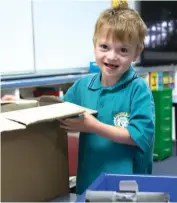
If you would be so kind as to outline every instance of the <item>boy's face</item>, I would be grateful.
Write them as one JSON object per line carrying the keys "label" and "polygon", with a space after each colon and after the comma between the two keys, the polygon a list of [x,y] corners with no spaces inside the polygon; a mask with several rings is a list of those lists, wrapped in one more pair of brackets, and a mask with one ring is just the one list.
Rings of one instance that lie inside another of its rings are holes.
{"label": "boy's face", "polygon": [[137,44],[133,42],[131,43],[123,43],[119,41],[115,41],[111,36],[107,39],[104,37],[98,39],[95,45],[95,56],[97,65],[100,67],[102,73],[102,77],[106,80],[114,80],[115,82],[119,80],[122,75],[128,70],[130,65],[132,61],[135,61],[137,57],[140,52],[137,51]]}

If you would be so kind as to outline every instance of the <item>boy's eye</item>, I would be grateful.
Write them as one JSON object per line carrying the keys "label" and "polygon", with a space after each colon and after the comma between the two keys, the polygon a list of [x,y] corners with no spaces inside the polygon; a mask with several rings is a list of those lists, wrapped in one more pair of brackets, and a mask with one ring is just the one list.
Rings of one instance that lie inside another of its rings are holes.
{"label": "boy's eye", "polygon": [[127,53],[128,51],[128,49],[126,48],[121,48],[121,52],[123,53]]}
{"label": "boy's eye", "polygon": [[103,49],[108,49],[108,46],[104,44],[102,44],[99,46]]}

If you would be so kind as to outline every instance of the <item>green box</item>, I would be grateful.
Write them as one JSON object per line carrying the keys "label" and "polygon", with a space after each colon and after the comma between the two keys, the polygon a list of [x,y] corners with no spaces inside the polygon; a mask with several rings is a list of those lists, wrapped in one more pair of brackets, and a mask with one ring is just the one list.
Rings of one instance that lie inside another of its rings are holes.
{"label": "green box", "polygon": [[156,115],[155,124],[155,137],[154,156],[154,160],[162,160],[171,156],[172,154],[172,89],[164,89],[162,90],[153,90],[152,93],[154,98],[155,106],[155,117]]}

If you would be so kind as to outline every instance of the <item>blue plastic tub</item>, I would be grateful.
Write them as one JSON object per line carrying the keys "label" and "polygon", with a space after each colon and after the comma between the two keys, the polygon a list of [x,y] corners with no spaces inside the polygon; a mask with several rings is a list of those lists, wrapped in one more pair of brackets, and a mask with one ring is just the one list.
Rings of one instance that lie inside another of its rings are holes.
{"label": "blue plastic tub", "polygon": [[[124,180],[134,180],[137,182],[139,189],[140,192],[166,192],[169,194],[170,198],[170,202],[177,202],[177,176],[149,176],[137,175],[133,175],[105,174],[101,174],[88,188],[89,190],[98,191],[104,190],[105,191],[117,191],[119,188],[119,181]],[[77,202],[84,202],[85,200],[85,193],[84,193],[77,198]]]}

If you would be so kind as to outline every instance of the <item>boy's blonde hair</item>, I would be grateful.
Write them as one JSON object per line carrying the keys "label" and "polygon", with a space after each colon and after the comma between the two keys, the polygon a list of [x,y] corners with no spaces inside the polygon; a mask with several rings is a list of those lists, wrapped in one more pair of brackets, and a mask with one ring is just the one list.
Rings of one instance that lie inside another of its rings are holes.
{"label": "boy's blonde hair", "polygon": [[137,41],[137,48],[139,49],[143,49],[144,45],[144,39],[147,32],[147,28],[145,24],[138,13],[135,10],[128,8],[128,3],[125,1],[120,1],[117,7],[112,8],[108,9],[101,13],[96,23],[95,28],[93,39],[94,46],[95,46],[98,38],[101,37],[105,37],[107,38],[111,36],[114,40],[118,40],[122,42],[124,42],[128,40],[128,42],[132,42],[133,40]]}

